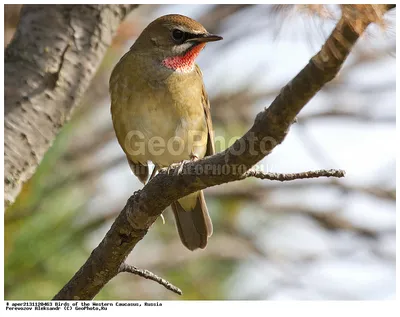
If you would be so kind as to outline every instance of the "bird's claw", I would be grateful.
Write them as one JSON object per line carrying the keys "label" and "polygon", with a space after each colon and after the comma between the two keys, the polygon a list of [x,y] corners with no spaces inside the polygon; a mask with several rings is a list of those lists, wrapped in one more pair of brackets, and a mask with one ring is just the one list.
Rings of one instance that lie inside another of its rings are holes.
{"label": "bird's claw", "polygon": [[191,154],[189,160],[183,160],[180,162],[171,164],[171,165],[167,167],[167,173],[169,176],[171,169],[177,167],[177,169],[175,169],[174,174],[176,176],[181,174],[183,170],[184,165],[187,163],[193,162],[199,160],[199,159],[196,155],[192,154]]}
{"label": "bird's claw", "polygon": [[190,155],[190,161],[193,162],[199,160],[199,157],[196,155],[192,153]]}
{"label": "bird's claw", "polygon": [[190,163],[190,160],[185,160],[181,161],[179,164],[178,162],[178,167],[175,171],[174,175],[177,176],[181,174],[182,174],[183,168],[186,163]]}
{"label": "bird's claw", "polygon": [[165,219],[163,215],[164,214],[160,214],[161,220],[162,218],[162,223],[165,224]]}
{"label": "bird's claw", "polygon": [[167,175],[169,175],[171,170],[172,169],[176,166],[178,166],[176,165],[180,163],[174,163],[170,165],[167,167]]}

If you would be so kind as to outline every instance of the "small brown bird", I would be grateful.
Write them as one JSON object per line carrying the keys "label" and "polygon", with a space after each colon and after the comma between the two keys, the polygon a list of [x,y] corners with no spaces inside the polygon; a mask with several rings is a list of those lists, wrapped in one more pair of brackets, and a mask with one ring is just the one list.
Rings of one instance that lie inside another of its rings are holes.
{"label": "small brown bird", "polygon": [[[110,79],[111,111],[113,123],[117,138],[127,157],[131,170],[145,184],[149,174],[148,162],[152,161],[155,166],[150,179],[154,176],[158,169],[172,164],[204,157],[215,153],[213,133],[208,96],[205,90],[201,71],[194,61],[207,42],[222,40],[222,37],[208,33],[201,24],[187,17],[173,14],[160,17],[147,26],[130,49],[115,66]],[[212,233],[212,225],[205,201],[203,192],[199,191],[179,199],[171,205],[176,221],[178,231],[183,244],[190,250],[206,247],[208,238]]]}

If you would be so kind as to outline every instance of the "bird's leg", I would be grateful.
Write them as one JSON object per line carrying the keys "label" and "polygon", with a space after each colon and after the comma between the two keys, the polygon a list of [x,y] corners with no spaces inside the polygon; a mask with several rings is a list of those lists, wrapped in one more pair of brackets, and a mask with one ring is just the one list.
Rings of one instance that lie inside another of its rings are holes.
{"label": "bird's leg", "polygon": [[167,170],[167,174],[169,174],[170,170],[175,167],[179,167],[175,170],[174,175],[178,175],[182,173],[183,168],[184,164],[196,161],[199,159],[198,156],[192,153],[189,156],[190,159],[188,160],[183,160],[177,163],[174,163],[169,166],[168,166]]}
{"label": "bird's leg", "polygon": [[154,163],[154,168],[151,175],[149,179],[149,181],[155,176],[157,172],[160,168],[157,164]]}
{"label": "bird's leg", "polygon": [[199,160],[199,157],[193,153],[191,151],[190,157],[190,161],[194,162],[195,161]]}
{"label": "bird's leg", "polygon": [[179,163],[174,163],[170,165],[167,167],[167,174],[168,176],[170,172],[173,167],[174,167]]}
{"label": "bird's leg", "polygon": [[181,174],[183,170],[184,164],[196,161],[199,159],[198,156],[197,156],[191,152],[190,157],[189,155],[190,159],[188,160],[184,160],[180,162],[178,168],[175,173],[175,175],[179,175]]}
{"label": "bird's leg", "polygon": [[182,160],[182,161],[175,163],[173,163],[167,167],[167,174],[169,175],[170,172],[172,168],[178,167],[176,171],[175,171],[173,175],[177,175],[181,173],[184,163],[189,162],[191,162],[188,160]]}
{"label": "bird's leg", "polygon": [[[154,168],[151,175],[149,179],[149,181],[155,176],[157,172],[160,168],[157,164],[154,163]],[[163,215],[164,214],[160,214],[161,220],[162,218],[162,223],[165,224],[165,219]]]}

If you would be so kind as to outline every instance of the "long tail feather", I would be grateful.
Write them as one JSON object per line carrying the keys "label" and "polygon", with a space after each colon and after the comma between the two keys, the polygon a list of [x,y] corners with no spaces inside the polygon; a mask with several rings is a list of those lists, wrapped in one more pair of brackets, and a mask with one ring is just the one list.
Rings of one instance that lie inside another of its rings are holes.
{"label": "long tail feather", "polygon": [[175,218],[178,232],[182,242],[189,250],[194,250],[200,248],[204,249],[206,247],[208,239],[211,235],[213,230],[211,221],[205,201],[203,191],[198,192],[185,197],[180,200],[175,202],[171,205]]}

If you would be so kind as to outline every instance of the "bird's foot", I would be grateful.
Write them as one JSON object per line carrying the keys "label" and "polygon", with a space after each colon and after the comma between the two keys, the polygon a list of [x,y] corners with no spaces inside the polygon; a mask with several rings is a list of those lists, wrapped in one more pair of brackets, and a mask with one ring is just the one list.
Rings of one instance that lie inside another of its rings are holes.
{"label": "bird's foot", "polygon": [[[185,164],[191,162],[190,160],[182,160],[181,162],[172,164],[167,168],[171,169],[177,167],[174,171],[174,175],[176,176],[182,174],[183,168]],[[169,171],[168,172],[169,174]]]}
{"label": "bird's foot", "polygon": [[171,170],[175,167],[181,164],[179,163],[174,163],[168,166],[166,172],[167,170],[167,175],[169,175]]}
{"label": "bird's foot", "polygon": [[177,169],[175,169],[174,174],[176,176],[182,174],[183,168],[186,163],[188,163],[196,161],[199,159],[196,155],[192,154],[191,154],[189,160],[182,160],[181,162],[172,164],[167,168],[167,174],[169,174],[171,169],[177,167]]}
{"label": "bird's foot", "polygon": [[190,161],[194,162],[195,161],[199,160],[199,157],[196,155],[192,153],[190,155]]}

